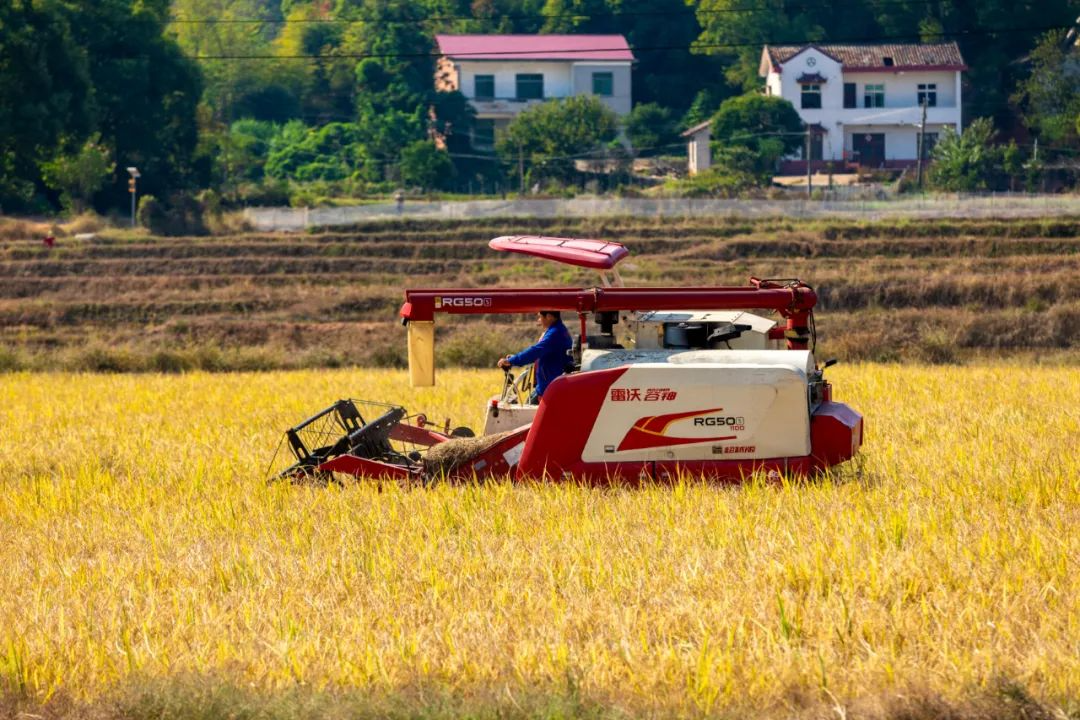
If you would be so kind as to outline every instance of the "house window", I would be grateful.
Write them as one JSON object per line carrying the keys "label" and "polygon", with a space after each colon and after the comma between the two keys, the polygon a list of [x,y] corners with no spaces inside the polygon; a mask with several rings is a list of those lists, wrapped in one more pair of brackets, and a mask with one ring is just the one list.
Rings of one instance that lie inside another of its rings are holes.
{"label": "house window", "polygon": [[600,96],[609,97],[613,95],[613,72],[594,72],[592,75],[592,94]]}
{"label": "house window", "polygon": [[923,83],[917,85],[917,104],[921,106],[925,103],[929,107],[936,107],[937,95],[937,90],[936,83]]}
{"label": "house window", "polygon": [[821,96],[821,88],[820,84],[803,84],[801,87],[801,109],[819,109],[822,107]]}
{"label": "house window", "polygon": [[544,95],[544,78],[542,74],[516,74],[516,97],[518,100],[539,99],[543,99]]}
{"label": "house window", "polygon": [[490,100],[495,98],[495,80],[494,75],[476,75],[474,79],[474,98],[481,100]]}
{"label": "house window", "polygon": [[856,83],[844,83],[843,88],[843,108],[857,108],[857,87]]}
{"label": "house window", "polygon": [[864,107],[869,108],[880,108],[885,106],[884,84],[867,84],[864,88]]}
{"label": "house window", "polygon": [[495,140],[495,123],[494,119],[475,119],[473,126],[473,146],[476,148],[490,148],[494,146]]}

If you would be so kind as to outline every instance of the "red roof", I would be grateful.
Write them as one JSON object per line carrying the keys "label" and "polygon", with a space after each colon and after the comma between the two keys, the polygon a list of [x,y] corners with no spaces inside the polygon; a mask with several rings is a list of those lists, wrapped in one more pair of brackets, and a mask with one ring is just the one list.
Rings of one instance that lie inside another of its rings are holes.
{"label": "red roof", "polygon": [[539,236],[502,236],[489,241],[489,247],[496,250],[521,253],[577,266],[598,269],[611,269],[630,252],[620,243],[599,240],[549,237]]}
{"label": "red roof", "polygon": [[553,34],[531,35],[452,35],[438,34],[436,40],[441,54],[450,58],[485,60],[504,60],[509,59],[532,60],[584,60],[633,61],[634,57],[625,38],[621,35],[559,35]]}

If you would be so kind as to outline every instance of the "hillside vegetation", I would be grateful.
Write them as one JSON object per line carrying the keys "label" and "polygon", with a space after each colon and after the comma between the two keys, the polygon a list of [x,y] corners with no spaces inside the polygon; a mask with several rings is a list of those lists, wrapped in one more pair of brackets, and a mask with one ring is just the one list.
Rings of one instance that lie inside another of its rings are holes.
{"label": "hillside vegetation", "polygon": [[[0,368],[111,370],[267,369],[361,365],[399,366],[404,360],[404,336],[395,318],[406,287],[483,287],[525,285],[593,285],[590,272],[491,251],[486,242],[495,235],[525,233],[601,238],[626,243],[633,254],[621,267],[628,285],[746,284],[748,277],[799,277],[819,290],[820,353],[843,359],[953,361],[981,354],[1019,353],[1054,359],[1073,357],[1080,337],[1080,288],[1074,280],[1080,267],[1080,219],[856,222],[704,218],[683,220],[626,218],[439,222],[386,222],[300,234],[246,234],[209,238],[159,238],[117,230],[86,240],[62,238],[53,250],[15,228],[0,239]],[[528,318],[497,317],[441,320],[439,352],[443,364],[486,366],[498,353],[529,339],[536,332]]]}

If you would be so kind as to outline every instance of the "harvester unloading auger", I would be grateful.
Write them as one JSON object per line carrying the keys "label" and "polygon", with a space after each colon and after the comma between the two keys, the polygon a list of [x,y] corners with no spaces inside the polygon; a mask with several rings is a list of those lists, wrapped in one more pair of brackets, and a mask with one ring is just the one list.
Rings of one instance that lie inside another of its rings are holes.
{"label": "harvester unloading auger", "polygon": [[[336,473],[358,477],[424,482],[437,478],[459,480],[494,477],[543,480],[573,479],[592,483],[671,479],[681,475],[736,482],[756,473],[810,475],[853,458],[863,441],[863,417],[849,406],[832,400],[831,389],[813,355],[815,290],[797,279],[751,280],[748,287],[624,288],[615,266],[629,253],[621,243],[535,236],[507,236],[490,241],[493,249],[521,253],[600,271],[602,285],[589,288],[407,289],[400,315],[407,328],[410,378],[414,388],[435,385],[434,326],[436,315],[525,314],[554,309],[578,318],[567,326],[579,330],[568,365],[572,370],[551,382],[538,405],[528,405],[531,372],[507,373],[501,393],[485,403],[485,432],[477,438],[466,428],[436,425],[397,406],[341,400],[285,434],[297,462],[278,478],[331,477]],[[750,311],[775,312],[781,323]]]}

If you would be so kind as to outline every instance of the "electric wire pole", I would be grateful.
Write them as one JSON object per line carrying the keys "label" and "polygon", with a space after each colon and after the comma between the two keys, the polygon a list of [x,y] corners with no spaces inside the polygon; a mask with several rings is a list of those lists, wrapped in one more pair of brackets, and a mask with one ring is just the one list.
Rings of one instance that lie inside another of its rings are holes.
{"label": "electric wire pole", "polygon": [[925,149],[925,139],[927,115],[927,97],[924,95],[921,108],[921,117],[918,141],[917,172],[917,186],[921,189],[923,185],[923,169]]}
{"label": "electric wire pole", "polygon": [[811,126],[808,122],[807,125],[805,144],[806,172],[807,186],[807,192],[806,196],[807,200],[811,200],[812,186],[811,150]]}

